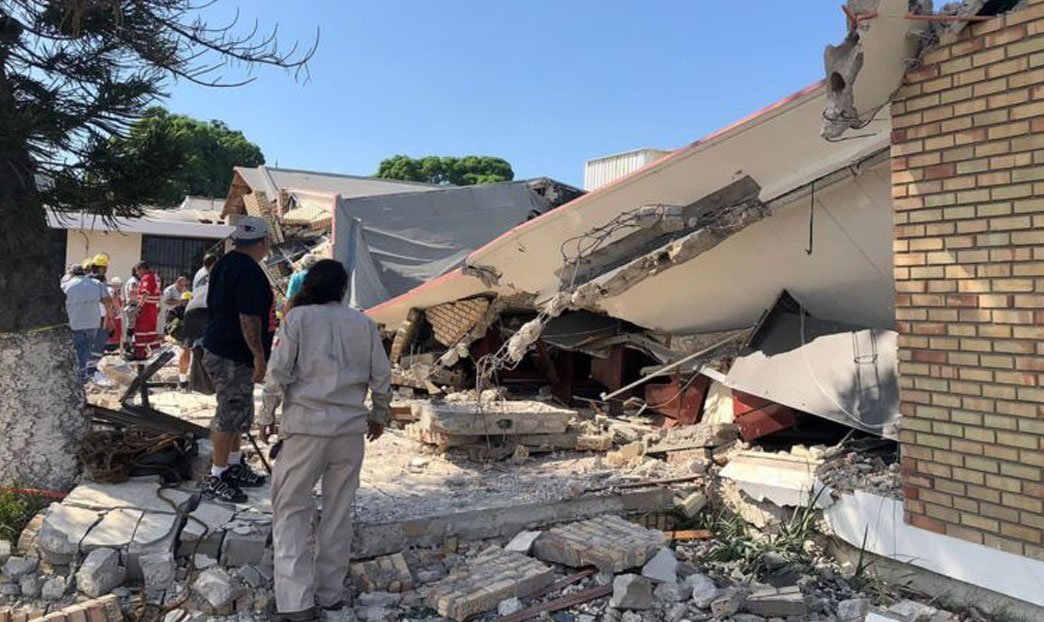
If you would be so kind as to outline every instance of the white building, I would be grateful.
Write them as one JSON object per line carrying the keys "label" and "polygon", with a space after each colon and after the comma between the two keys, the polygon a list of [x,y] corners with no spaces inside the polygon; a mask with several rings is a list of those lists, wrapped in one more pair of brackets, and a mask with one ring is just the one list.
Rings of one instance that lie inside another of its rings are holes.
{"label": "white building", "polygon": [[584,189],[588,191],[592,191],[638,170],[670,153],[671,151],[651,148],[644,148],[601,157],[585,162]]}

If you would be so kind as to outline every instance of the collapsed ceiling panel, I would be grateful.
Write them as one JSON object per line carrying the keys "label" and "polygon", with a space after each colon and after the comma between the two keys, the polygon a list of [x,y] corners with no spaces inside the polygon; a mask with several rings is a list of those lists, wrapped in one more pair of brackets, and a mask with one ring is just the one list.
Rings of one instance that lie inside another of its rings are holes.
{"label": "collapsed ceiling panel", "polygon": [[896,331],[871,329],[815,318],[785,292],[752,336],[745,354],[736,359],[723,381],[726,386],[805,412],[874,434],[896,439],[899,412]]}

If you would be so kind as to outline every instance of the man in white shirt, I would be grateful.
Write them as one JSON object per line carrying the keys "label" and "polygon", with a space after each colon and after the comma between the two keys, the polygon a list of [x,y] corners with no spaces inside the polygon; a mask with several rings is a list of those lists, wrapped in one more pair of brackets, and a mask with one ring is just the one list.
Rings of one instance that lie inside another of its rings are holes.
{"label": "man in white shirt", "polygon": [[[77,360],[82,382],[93,378],[96,371],[92,365],[91,353],[99,330],[103,326],[99,303],[105,306],[108,311],[108,318],[115,317],[116,309],[106,286],[98,281],[87,276],[75,276],[64,283],[62,288],[66,296],[66,308],[70,327],[73,331]],[[109,329],[112,322],[107,320]]]}
{"label": "man in white shirt", "polygon": [[218,256],[212,253],[207,253],[203,259],[202,266],[194,275],[192,283],[192,291],[194,292],[202,286],[207,284],[209,280],[209,275],[211,270],[218,260]]}

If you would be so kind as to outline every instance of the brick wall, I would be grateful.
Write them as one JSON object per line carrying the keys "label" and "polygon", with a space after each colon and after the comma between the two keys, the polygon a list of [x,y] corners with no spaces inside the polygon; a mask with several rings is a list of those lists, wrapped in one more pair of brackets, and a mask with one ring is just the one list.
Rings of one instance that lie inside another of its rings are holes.
{"label": "brick wall", "polygon": [[892,168],[895,228],[894,247],[903,429],[901,433],[906,520],[919,527],[1044,561],[1044,407],[1044,59],[1044,0],[1032,0],[1026,9],[968,27],[959,35],[943,39],[908,76],[893,103]]}

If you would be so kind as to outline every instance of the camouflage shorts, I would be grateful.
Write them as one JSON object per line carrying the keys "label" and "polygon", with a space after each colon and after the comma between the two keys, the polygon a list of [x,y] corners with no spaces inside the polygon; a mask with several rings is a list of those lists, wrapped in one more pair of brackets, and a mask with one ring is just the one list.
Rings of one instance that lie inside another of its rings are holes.
{"label": "camouflage shorts", "polygon": [[248,365],[204,351],[203,365],[213,384],[216,394],[217,404],[216,413],[211,426],[215,431],[229,433],[243,433],[249,431],[254,419],[254,398],[253,368]]}

